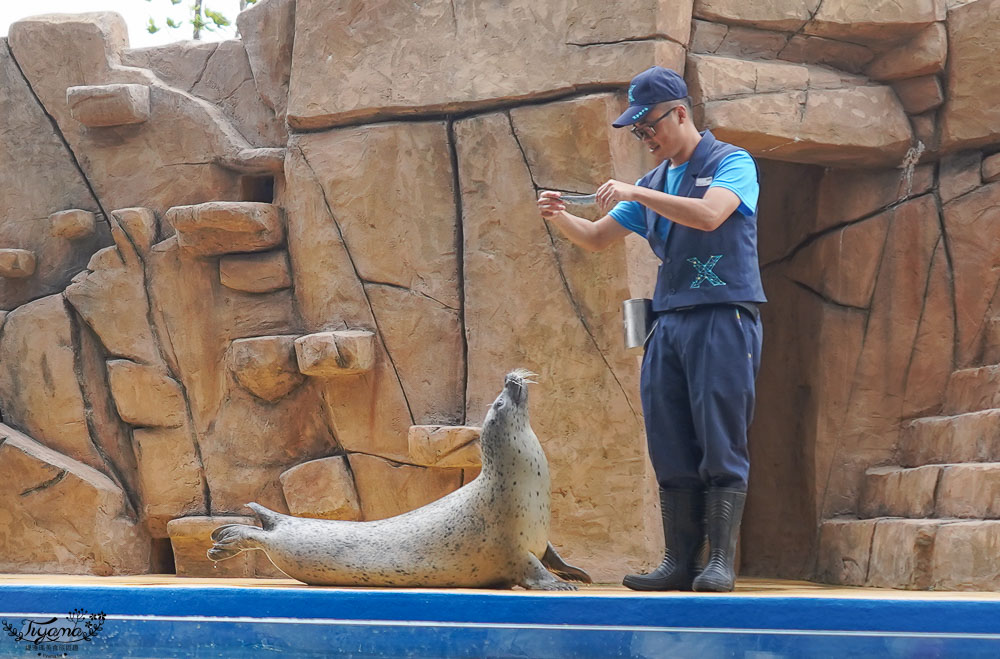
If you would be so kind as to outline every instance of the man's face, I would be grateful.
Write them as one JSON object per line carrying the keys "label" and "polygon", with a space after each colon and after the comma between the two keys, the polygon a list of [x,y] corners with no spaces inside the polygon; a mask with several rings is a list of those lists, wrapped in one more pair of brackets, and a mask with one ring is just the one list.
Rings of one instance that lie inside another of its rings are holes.
{"label": "man's face", "polygon": [[685,112],[681,105],[667,106],[660,107],[649,113],[649,120],[638,121],[631,129],[632,134],[640,139],[648,150],[657,157],[664,159],[671,158],[678,144],[677,135],[679,128],[678,114]]}

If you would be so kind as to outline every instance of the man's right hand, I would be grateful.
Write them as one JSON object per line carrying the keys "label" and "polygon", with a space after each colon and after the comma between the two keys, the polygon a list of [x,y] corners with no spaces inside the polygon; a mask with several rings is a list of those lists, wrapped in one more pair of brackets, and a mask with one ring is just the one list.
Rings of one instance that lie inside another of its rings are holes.
{"label": "man's right hand", "polygon": [[547,219],[552,217],[567,209],[565,203],[560,199],[561,193],[554,191],[543,191],[538,198],[537,203],[541,216]]}

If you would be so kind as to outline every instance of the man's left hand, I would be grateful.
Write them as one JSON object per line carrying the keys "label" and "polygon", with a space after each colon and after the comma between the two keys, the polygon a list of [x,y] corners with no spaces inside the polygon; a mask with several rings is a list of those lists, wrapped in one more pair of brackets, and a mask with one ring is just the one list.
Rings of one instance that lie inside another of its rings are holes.
{"label": "man's left hand", "polygon": [[635,192],[637,186],[611,179],[599,187],[596,193],[598,205],[602,212],[608,212],[616,203],[624,201],[631,201],[635,199]]}

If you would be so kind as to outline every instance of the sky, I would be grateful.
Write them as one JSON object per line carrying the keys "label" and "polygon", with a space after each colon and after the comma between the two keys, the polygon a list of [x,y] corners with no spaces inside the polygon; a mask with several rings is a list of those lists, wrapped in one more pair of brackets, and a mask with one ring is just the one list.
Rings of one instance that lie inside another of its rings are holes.
{"label": "sky", "polygon": [[[159,45],[191,38],[192,28],[189,23],[178,29],[166,28],[165,20],[168,16],[179,22],[189,15],[191,0],[184,0],[175,6],[168,0],[0,0],[0,36],[7,36],[10,24],[25,17],[53,13],[82,13],[98,11],[113,11],[122,15],[126,22],[131,47],[135,48]],[[204,0],[203,4],[210,9],[220,12],[234,23],[232,27],[211,32],[202,30],[202,40],[213,41],[235,38],[235,20],[239,10],[239,0]],[[155,34],[149,34],[146,29],[149,18],[153,18],[161,30]]]}

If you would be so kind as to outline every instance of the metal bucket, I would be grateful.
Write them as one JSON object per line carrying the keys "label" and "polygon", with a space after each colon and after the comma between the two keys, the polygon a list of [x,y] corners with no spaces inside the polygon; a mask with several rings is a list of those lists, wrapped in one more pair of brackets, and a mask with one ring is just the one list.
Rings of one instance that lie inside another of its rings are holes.
{"label": "metal bucket", "polygon": [[653,315],[651,307],[651,300],[646,298],[635,298],[623,301],[624,337],[624,344],[626,353],[636,355],[641,354],[650,332]]}

